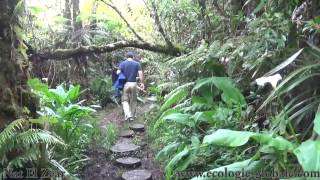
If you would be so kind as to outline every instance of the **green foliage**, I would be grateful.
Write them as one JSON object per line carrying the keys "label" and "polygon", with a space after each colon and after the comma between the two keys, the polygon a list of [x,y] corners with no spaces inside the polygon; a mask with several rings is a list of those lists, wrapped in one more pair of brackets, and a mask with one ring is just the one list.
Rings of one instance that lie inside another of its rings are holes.
{"label": "green foliage", "polygon": [[107,125],[105,129],[105,137],[102,142],[104,147],[105,147],[108,151],[111,147],[116,141],[118,137],[119,131],[118,133],[117,128],[115,124],[110,123],[110,124]]}
{"label": "green foliage", "polygon": [[177,103],[178,103],[185,98],[188,94],[188,92],[184,89],[180,89],[178,90],[173,93],[172,93],[165,97],[165,103],[161,106],[160,110],[163,111],[169,108],[171,108],[171,106]]}
{"label": "green foliage", "polygon": [[294,145],[290,142],[280,136],[276,137],[272,137],[272,135],[268,134],[260,134],[251,132],[241,131],[233,131],[229,130],[219,129],[219,130],[210,135],[205,136],[203,140],[204,144],[235,147],[244,145],[244,144],[248,142],[251,137],[253,139],[262,145],[266,145],[266,147],[270,148],[274,148],[275,150],[286,151],[291,151],[294,149]]}
{"label": "green foliage", "polygon": [[304,171],[319,171],[320,169],[320,165],[318,160],[320,157],[320,153],[319,155],[320,149],[320,143],[319,141],[315,141],[309,140],[304,142],[294,151],[294,152],[299,162],[303,168]]}
{"label": "green foliage", "polygon": [[320,112],[318,111],[315,116],[314,123],[314,132],[317,132],[315,133],[320,134]]}
{"label": "green foliage", "polygon": [[54,89],[49,89],[47,85],[42,83],[36,79],[28,80],[28,84],[32,89],[40,98],[40,102],[41,108],[39,112],[40,118],[32,121],[48,125],[50,130],[63,139],[66,144],[69,144],[64,148],[56,147],[50,150],[55,152],[52,159],[58,159],[57,162],[62,161],[63,166],[71,173],[76,173],[81,167],[81,163],[87,160],[86,156],[83,154],[86,147],[99,133],[99,130],[94,119],[89,114],[96,111],[90,107],[82,105],[83,101],[76,102],[81,94],[79,85],[76,86],[70,85],[68,90],[64,89],[64,84],[59,85]]}
{"label": "green foliage", "polygon": [[[193,89],[193,91],[198,90],[203,87],[205,86],[209,86],[210,87],[213,85],[223,92],[222,95],[222,99],[228,104],[237,103],[235,104],[245,105],[245,100],[239,89],[235,88],[235,87],[229,79],[225,77],[210,77],[212,78],[208,78],[202,79],[197,81],[197,83]],[[214,94],[216,93],[212,93],[210,94]],[[214,90],[209,89],[212,91]],[[205,88],[208,89],[210,88]]]}
{"label": "green foliage", "polygon": [[[145,4],[154,17],[156,8],[165,35],[176,46],[184,50],[181,56],[169,59],[159,55],[148,54],[146,71],[152,75],[146,77],[156,85],[148,89],[157,97],[157,103],[146,119],[150,129],[149,135],[154,139],[154,144],[159,151],[157,158],[165,163],[166,179],[173,179],[176,172],[191,169],[199,169],[203,171],[217,171],[225,168],[236,171],[242,168],[246,170],[280,170],[289,169],[299,163],[304,170],[319,170],[318,156],[319,148],[318,136],[320,131],[318,106],[320,102],[318,78],[320,74],[319,63],[320,51],[318,47],[320,18],[314,13],[318,7],[307,6],[297,20],[292,20],[293,9],[301,5],[302,1],[294,0],[287,1],[281,0],[240,1],[218,0],[211,1],[173,0],[154,0],[155,7],[147,0]],[[39,113],[41,117],[30,121],[33,123],[50,124],[50,129],[68,143],[67,154],[76,154],[74,159],[62,160],[58,162],[66,167],[86,159],[81,151],[95,132],[95,125],[87,122],[93,109],[78,102],[80,86],[71,87],[67,91],[64,84],[50,90],[47,85],[31,80],[30,85],[41,97],[42,108]],[[26,34],[20,26],[14,26],[14,33],[22,41],[25,35],[32,45],[40,49],[47,48],[74,48],[74,44],[89,45],[101,45],[121,39],[128,32],[117,18],[113,18],[105,7],[93,14],[91,5],[84,8],[75,20],[83,22],[84,27],[79,34],[72,34],[66,18],[59,16],[52,17],[52,26],[45,27],[43,22],[35,17],[44,10],[39,7],[30,7],[34,22]],[[110,78],[97,78],[92,81],[90,88],[103,107],[109,102],[115,101],[112,89]],[[283,79],[277,87],[271,90],[266,87],[255,87],[253,82],[256,77],[272,75],[276,73],[282,74]],[[82,68],[84,73],[98,71],[93,77],[98,77],[106,71],[101,60],[111,57],[100,57],[96,66]],[[115,140],[116,134],[112,124],[106,128],[106,138],[104,144],[108,149]],[[145,38],[149,42],[160,42],[159,33],[155,32],[149,35],[152,39]],[[150,30],[136,24],[130,24],[138,30],[145,29],[148,33]],[[23,9],[20,3],[14,10],[18,12]],[[319,6],[319,2],[312,0],[312,6]],[[27,57],[24,48],[20,48],[23,56]],[[132,9],[128,6],[128,13],[132,16]],[[72,167],[74,171],[79,168]],[[131,39],[131,35],[125,37]]]}
{"label": "green foliage", "polygon": [[[212,42],[209,47],[205,44],[186,55],[169,60],[167,64],[171,67],[169,79],[176,79],[171,84],[178,88],[170,92],[165,98],[160,110],[161,114],[155,117],[156,121],[153,125],[152,132],[161,137],[154,143],[163,144],[163,149],[159,151],[157,158],[165,163],[166,179],[173,179],[176,172],[193,169],[216,171],[227,167],[235,171],[239,168],[247,167],[253,170],[263,170],[267,171],[272,168],[280,171],[288,168],[297,166],[297,160],[304,169],[316,171],[318,166],[317,162],[308,157],[308,150],[312,155],[313,159],[317,159],[318,149],[318,141],[310,140],[305,141],[308,133],[312,130],[312,122],[302,129],[301,135],[297,133],[303,120],[310,118],[320,103],[318,85],[310,86],[309,90],[301,92],[303,85],[314,83],[319,75],[319,63],[316,64],[320,50],[316,47],[300,49],[285,49],[288,31],[286,13],[276,13],[264,12],[270,6],[269,2],[259,6],[255,13],[264,13],[252,19],[246,19],[247,25],[245,29],[250,33],[239,36],[235,39],[228,37],[223,42],[217,41]],[[247,84],[257,75],[269,76],[277,73],[281,73],[283,80],[272,92],[257,96],[253,102],[246,102],[249,98],[242,95],[241,91],[234,85],[230,78],[213,76],[217,74],[225,76],[214,63],[224,63],[228,74],[235,79],[237,86],[251,92],[250,95],[261,93]],[[260,120],[261,113],[268,118],[261,124],[250,122],[250,118],[254,121]],[[314,122],[314,132],[319,132],[318,115],[316,115]],[[193,89],[181,88],[189,82],[193,82]],[[193,136],[203,143],[194,143]],[[252,131],[245,131],[241,126],[243,122],[246,128]],[[278,59],[284,59],[284,57],[290,57],[281,63]],[[252,107],[256,109],[258,114],[252,112]],[[199,177],[193,179],[207,179]],[[234,154],[239,154],[236,158]]]}
{"label": "green foliage", "polygon": [[90,87],[93,93],[97,98],[100,102],[101,106],[105,106],[110,102],[118,104],[118,103],[115,96],[115,91],[112,85],[112,82],[110,77],[106,78],[97,78],[94,80],[92,82]]}
{"label": "green foliage", "polygon": [[[166,175],[167,179],[171,179],[175,172],[184,170],[192,164],[196,164],[200,159],[209,154],[214,152],[210,149],[200,148],[200,141],[199,137],[203,137],[206,133],[211,131],[215,126],[219,127],[220,126],[231,127],[239,125],[242,109],[246,105],[244,98],[240,92],[231,82],[227,77],[213,77],[211,78],[201,79],[196,81],[196,83],[187,83],[170,92],[165,98],[160,110],[162,114],[158,116],[158,120],[154,125],[155,134],[163,134],[160,139],[156,139],[161,143],[169,143],[158,153],[157,158],[160,160],[165,160],[167,163],[166,168]],[[191,94],[193,95],[191,99],[184,99]],[[224,101],[219,100],[217,97],[221,97]],[[212,85],[214,85],[216,90],[213,89]],[[175,107],[168,109],[173,106]]]}
{"label": "green foliage", "polygon": [[[50,132],[45,130],[37,129],[31,127],[37,125],[32,123],[25,119],[17,119],[9,124],[0,134],[0,155],[1,161],[0,166],[4,168],[19,168],[23,167],[29,163],[36,163],[41,157],[39,146],[41,144],[46,144],[50,147],[59,146],[65,146],[65,144],[61,138],[55,135]],[[9,153],[14,152],[12,151],[19,152],[14,159],[8,157]],[[2,171],[6,169],[2,169],[0,173],[4,173]]]}

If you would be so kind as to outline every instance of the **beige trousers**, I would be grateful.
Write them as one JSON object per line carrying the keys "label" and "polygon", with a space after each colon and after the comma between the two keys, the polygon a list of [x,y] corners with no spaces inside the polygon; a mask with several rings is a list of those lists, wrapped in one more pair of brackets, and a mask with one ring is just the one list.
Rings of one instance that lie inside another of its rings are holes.
{"label": "beige trousers", "polygon": [[125,116],[125,120],[128,120],[128,118],[135,117],[137,101],[137,83],[135,82],[126,82],[124,86],[124,87],[121,99],[124,112]]}

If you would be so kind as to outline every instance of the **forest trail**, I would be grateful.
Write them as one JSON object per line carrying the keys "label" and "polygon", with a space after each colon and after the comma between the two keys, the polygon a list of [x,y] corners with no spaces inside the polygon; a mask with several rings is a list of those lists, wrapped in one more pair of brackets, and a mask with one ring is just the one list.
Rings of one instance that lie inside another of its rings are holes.
{"label": "forest trail", "polygon": [[121,107],[104,108],[106,110],[99,111],[96,115],[102,129],[105,129],[106,126],[111,123],[115,124],[118,132],[118,141],[112,146],[108,152],[98,144],[93,144],[88,150],[88,155],[90,159],[83,172],[82,179],[89,180],[118,180],[122,179],[135,180],[141,180],[145,179],[137,176],[135,178],[133,174],[142,174],[147,177],[146,179],[160,180],[164,179],[160,166],[155,162],[153,153],[151,149],[147,134],[147,130],[144,125],[144,119],[143,117],[144,113],[148,111],[151,104],[147,103],[144,104],[140,103],[137,107],[137,120],[130,122],[123,122],[123,116]]}

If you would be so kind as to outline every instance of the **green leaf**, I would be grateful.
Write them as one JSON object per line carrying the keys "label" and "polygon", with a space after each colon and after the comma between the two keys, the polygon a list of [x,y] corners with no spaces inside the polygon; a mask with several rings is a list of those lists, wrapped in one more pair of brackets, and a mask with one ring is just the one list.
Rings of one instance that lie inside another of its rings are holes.
{"label": "green leaf", "polygon": [[78,116],[82,116],[87,114],[91,112],[95,112],[97,111],[89,107],[81,106],[76,104],[72,104],[66,107],[59,108],[58,111],[61,116],[62,117],[71,116],[76,117],[78,114]]}
{"label": "green leaf", "polygon": [[33,123],[43,124],[47,122],[51,124],[57,123],[58,121],[56,117],[48,116],[42,116],[37,119],[30,119],[29,121]]}
{"label": "green leaf", "polygon": [[300,165],[302,166],[304,171],[320,171],[320,141],[306,140],[308,141],[303,142],[299,147],[294,150],[294,154],[295,154],[298,160]]}
{"label": "green leaf", "polygon": [[47,93],[49,88],[48,89],[48,85],[43,83],[38,79],[29,79],[27,83],[30,88],[35,91],[39,93],[47,94],[45,93]]}
{"label": "green leaf", "polygon": [[211,86],[213,85],[224,93],[222,95],[223,100],[227,103],[239,103],[243,105],[246,104],[245,100],[239,89],[235,87],[231,80],[229,78],[225,77],[210,77],[204,79],[198,80],[195,86],[192,91],[198,90],[199,89],[205,86],[208,88],[212,88]]}
{"label": "green leaf", "polygon": [[190,120],[191,115],[187,114],[179,113],[173,113],[163,117],[164,120],[171,120],[177,123],[185,125],[192,127],[195,127],[195,123],[191,118]]}
{"label": "green leaf", "polygon": [[196,123],[202,122],[206,122],[211,123],[209,122],[213,120],[212,116],[215,114],[215,111],[205,111],[203,112],[196,112],[191,118],[195,120]]}
{"label": "green leaf", "polygon": [[158,153],[156,156],[156,159],[161,160],[162,160],[166,159],[174,154],[175,154],[175,153],[180,145],[180,143],[172,143],[166,146],[159,152]]}
{"label": "green leaf", "polygon": [[66,101],[67,94],[64,89],[62,84],[56,87],[58,88],[55,89],[49,89],[49,93],[48,96],[51,100],[53,100],[59,104],[59,105],[63,105]]}
{"label": "green leaf", "polygon": [[46,11],[48,9],[43,6],[36,5],[38,6],[30,6],[28,7],[33,15],[37,15]]}
{"label": "green leaf", "polygon": [[219,145],[224,146],[228,146],[235,147],[240,146],[246,144],[249,140],[250,137],[256,133],[243,131],[235,131],[224,129],[220,129],[216,131],[213,134],[205,136],[203,140],[203,143]]}
{"label": "green leaf", "polygon": [[314,122],[314,130],[319,136],[320,134],[320,107],[319,105],[318,110],[315,117]]}
{"label": "green leaf", "polygon": [[169,95],[171,96],[167,96],[165,100],[165,103],[161,106],[160,111],[163,111],[171,107],[175,104],[179,102],[184,99],[188,95],[188,91],[184,89],[181,89],[172,94]]}
{"label": "green leaf", "polygon": [[273,137],[271,134],[261,134],[252,132],[242,131],[234,131],[226,129],[220,129],[210,135],[205,136],[203,140],[203,144],[210,144],[224,146],[236,147],[241,146],[247,143],[248,142],[250,138],[258,142],[259,143],[275,149],[281,151],[293,151],[294,147],[292,143],[280,136]]}
{"label": "green leaf", "polygon": [[167,180],[171,179],[174,169],[176,169],[178,166],[179,168],[178,163],[184,159],[182,158],[186,158],[188,157],[190,153],[188,149],[186,147],[184,150],[180,152],[176,155],[172,159],[167,165],[165,168],[166,174],[166,180]]}
{"label": "green leaf", "polygon": [[67,93],[67,100],[72,101],[77,99],[80,95],[80,85],[74,86],[71,85]]}

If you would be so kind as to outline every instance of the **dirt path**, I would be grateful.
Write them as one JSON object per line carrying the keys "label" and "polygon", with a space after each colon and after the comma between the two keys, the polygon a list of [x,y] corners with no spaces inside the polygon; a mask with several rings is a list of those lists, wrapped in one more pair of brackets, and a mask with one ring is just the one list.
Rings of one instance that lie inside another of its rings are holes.
{"label": "dirt path", "polygon": [[[154,160],[154,154],[149,146],[150,142],[149,141],[146,133],[147,129],[143,132],[135,132],[133,137],[129,138],[119,137],[117,143],[130,143],[139,146],[139,150],[135,152],[133,156],[141,160],[141,164],[137,167],[131,167],[133,168],[119,166],[116,162],[118,156],[110,151],[111,150],[107,151],[98,144],[91,145],[88,150],[88,155],[91,159],[88,163],[84,169],[81,179],[90,180],[120,180],[123,173],[135,169],[145,169],[149,171],[152,175],[152,180],[160,180],[164,179],[163,173],[160,168]],[[105,110],[98,112],[96,116],[100,123],[101,128],[104,129],[108,124],[113,123],[118,128],[118,132],[121,132],[125,130],[129,130],[129,126],[136,123],[144,124],[143,114],[147,111],[151,104],[140,104],[137,108],[137,120],[131,123],[123,121],[123,117],[121,108],[117,107],[107,108]],[[127,158],[130,155],[125,155],[121,157]]]}

